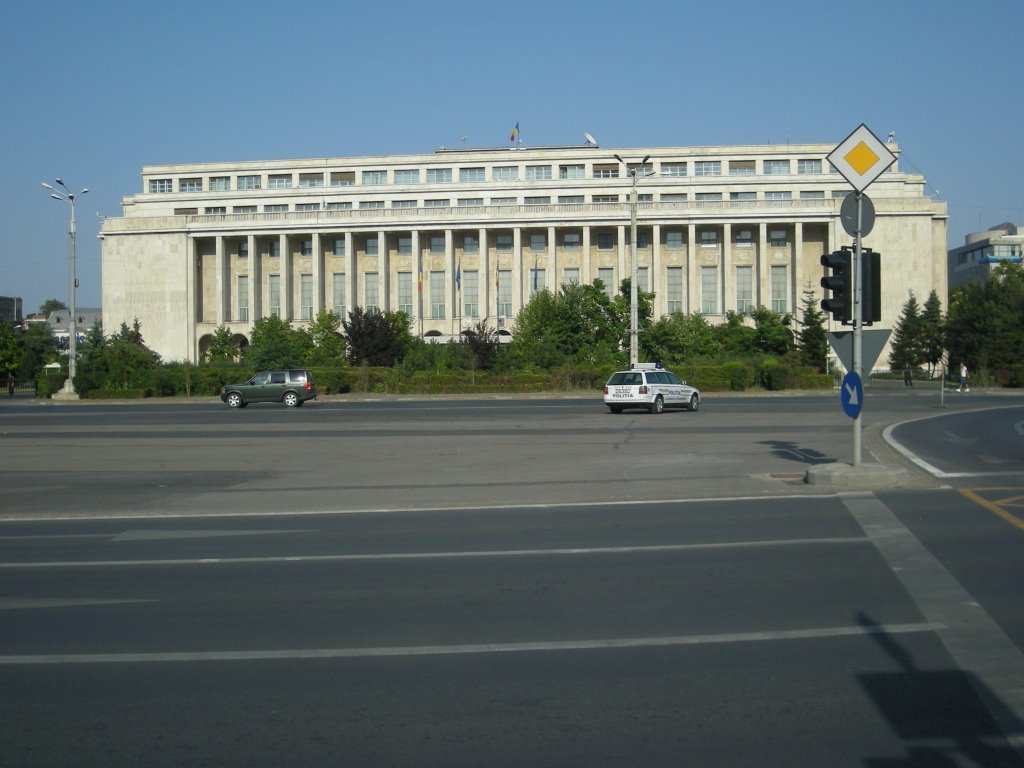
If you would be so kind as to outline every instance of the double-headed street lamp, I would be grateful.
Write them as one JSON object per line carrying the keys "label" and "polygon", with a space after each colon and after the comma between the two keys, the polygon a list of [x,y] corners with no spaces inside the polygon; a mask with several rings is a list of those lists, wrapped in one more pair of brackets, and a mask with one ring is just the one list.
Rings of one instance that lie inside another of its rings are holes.
{"label": "double-headed street lamp", "polygon": [[50,197],[57,200],[66,202],[70,205],[69,286],[69,321],[68,378],[63,391],[65,396],[73,397],[76,395],[73,382],[76,372],[77,339],[76,294],[77,281],[75,260],[76,256],[76,211],[75,204],[76,198],[89,192],[88,188],[82,189],[77,195],[70,190],[61,179],[54,179],[60,189],[55,188],[49,184],[42,182],[42,186],[51,192]]}
{"label": "double-headed street lamp", "polygon": [[630,321],[629,325],[630,345],[630,368],[635,367],[638,362],[638,285],[637,230],[637,207],[638,203],[637,184],[638,179],[652,174],[646,170],[646,164],[651,155],[646,155],[638,165],[631,167],[617,154],[613,155],[625,168],[632,181],[632,185],[630,201],[631,223],[631,274],[630,297]]}

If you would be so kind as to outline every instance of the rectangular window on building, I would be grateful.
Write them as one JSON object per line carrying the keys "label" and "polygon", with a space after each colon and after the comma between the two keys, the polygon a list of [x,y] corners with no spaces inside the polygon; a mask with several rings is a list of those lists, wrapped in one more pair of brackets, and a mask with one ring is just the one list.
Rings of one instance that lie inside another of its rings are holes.
{"label": "rectangular window on building", "polygon": [[559,165],[559,179],[570,180],[585,179],[585,166],[582,164],[573,164],[571,165]]}
{"label": "rectangular window on building", "polygon": [[535,233],[530,233],[530,251],[545,251],[547,248],[547,233]]}
{"label": "rectangular window on building", "polygon": [[787,268],[784,266],[771,266],[771,279],[772,311],[781,314],[788,312]]}
{"label": "rectangular window on building", "polygon": [[805,200],[825,200],[825,195],[824,191],[800,191],[800,199]]}
{"label": "rectangular window on building", "polygon": [[375,272],[367,272],[364,276],[364,309],[367,313],[380,311],[379,292],[379,275]]}
{"label": "rectangular window on building", "polygon": [[619,178],[619,169],[620,167],[618,163],[602,164],[595,163],[593,167],[592,178],[597,179],[610,179]]}
{"label": "rectangular window on building", "polygon": [[230,177],[224,176],[219,176],[215,177],[210,177],[209,182],[209,188],[211,192],[230,191]]}
{"label": "rectangular window on building", "polygon": [[578,251],[581,247],[581,233],[575,232],[565,232],[563,235],[563,249],[567,251]]}
{"label": "rectangular window on building", "polygon": [[718,230],[703,230],[700,234],[702,247],[717,247],[718,243]]}
{"label": "rectangular window on building", "polygon": [[562,282],[562,286],[579,285],[580,281],[580,275],[579,268],[575,267],[567,267],[563,269]]}
{"label": "rectangular window on building", "polygon": [[333,239],[333,255],[341,257],[345,256],[345,237],[338,237]]}
{"label": "rectangular window on building", "polygon": [[649,248],[650,243],[650,235],[647,231],[639,230],[637,233],[637,248],[641,250]]}
{"label": "rectangular window on building", "polygon": [[450,199],[426,199],[424,202],[424,208],[446,208],[450,207]]}
{"label": "rectangular window on building", "polygon": [[497,274],[498,282],[497,292],[498,308],[498,314],[507,318],[513,318],[512,305],[512,270],[498,270]]}
{"label": "rectangular window on building", "polygon": [[412,254],[412,240],[411,236],[405,235],[397,237],[397,252],[400,254]]}
{"label": "rectangular window on building", "polygon": [[766,191],[764,194],[765,201],[778,202],[790,201],[792,198],[792,193],[789,191]]}
{"label": "rectangular window on building", "polygon": [[737,160],[735,161],[729,161],[729,176],[751,176],[755,174],[755,160]]}
{"label": "rectangular window on building", "polygon": [[683,267],[667,267],[666,284],[667,312],[671,314],[684,311],[683,294]]}
{"label": "rectangular window on building", "polygon": [[569,196],[558,196],[558,203],[561,205],[582,205],[585,201],[584,195],[571,195]]}
{"label": "rectangular window on building", "polygon": [[593,204],[616,204],[620,201],[618,195],[593,195],[592,200]]}
{"label": "rectangular window on building", "polygon": [[822,173],[822,161],[819,159],[799,159],[797,167],[799,175],[818,175]]}
{"label": "rectangular window on building", "polygon": [[550,196],[526,196],[524,199],[524,205],[550,205]]}
{"label": "rectangular window on building", "polygon": [[300,274],[300,319],[308,321],[313,319],[313,276],[310,274]]}
{"label": "rectangular window on building", "polygon": [[366,170],[362,172],[362,184],[365,186],[370,186],[383,185],[387,184],[387,170]]}
{"label": "rectangular window on building", "polygon": [[638,266],[637,273],[638,290],[645,292],[649,292],[649,268],[645,266]]}
{"label": "rectangular window on building", "polygon": [[552,170],[550,165],[528,165],[526,168],[526,180],[529,181],[550,180],[552,177]]}
{"label": "rectangular window on building", "polygon": [[183,178],[179,180],[179,192],[187,193],[200,192],[204,191],[203,190],[202,178]]}
{"label": "rectangular window on building", "polygon": [[480,317],[480,312],[479,271],[475,270],[468,270],[462,273],[461,280],[461,290],[463,305],[463,313],[465,317],[474,318]]}
{"label": "rectangular window on building", "polygon": [[447,183],[451,183],[453,179],[452,170],[451,168],[435,168],[431,169],[427,169],[427,184]]}
{"label": "rectangular window on building", "polygon": [[663,204],[678,205],[686,203],[687,199],[687,193],[670,193],[668,194],[662,194],[660,199]]}
{"label": "rectangular window on building", "polygon": [[325,186],[323,173],[301,173],[299,177],[299,188],[321,188]]}
{"label": "rectangular window on building", "polygon": [[417,206],[417,200],[393,200],[390,206],[394,209],[415,209]]}
{"label": "rectangular window on building", "polygon": [[614,248],[615,244],[615,238],[614,233],[605,231],[597,232],[597,245],[599,250],[610,250]]}
{"label": "rectangular window on building", "polygon": [[485,171],[484,167],[468,167],[459,169],[459,181],[466,183],[484,182],[486,179]]}
{"label": "rectangular window on building", "polygon": [[610,267],[599,267],[597,277],[603,284],[606,295],[610,298],[614,298],[616,292],[616,288],[614,278],[614,269]]}
{"label": "rectangular window on building", "polygon": [[736,311],[740,313],[745,313],[753,308],[753,281],[752,283],[753,269],[751,266],[740,265],[736,267],[735,275]]}
{"label": "rectangular window on building", "polygon": [[687,174],[687,163],[661,163],[661,175],[664,177],[685,177]]}
{"label": "rectangular window on building", "polygon": [[429,289],[432,319],[445,319],[445,272],[431,271],[429,275]]}
{"label": "rectangular window on building", "polygon": [[509,252],[513,250],[513,234],[503,233],[501,234],[497,234],[495,242],[497,252]]}
{"label": "rectangular window on building", "polygon": [[280,240],[276,238],[269,241],[269,246],[268,253],[269,257],[274,258],[280,258]]}
{"label": "rectangular window on building", "polygon": [[264,206],[264,212],[269,213],[277,213],[288,212],[289,208],[288,204],[269,204]]}
{"label": "rectangular window on building", "polygon": [[680,230],[668,230],[666,233],[666,246],[668,249],[677,250],[683,248],[684,240],[684,233]]}
{"label": "rectangular window on building", "polygon": [[398,311],[404,314],[410,319],[413,315],[413,302],[412,271],[403,271],[397,273],[398,283]]}
{"label": "rectangular window on building", "polygon": [[706,315],[711,315],[718,314],[718,303],[717,299],[718,293],[717,268],[705,266],[701,268],[701,312]]}
{"label": "rectangular window on building", "polygon": [[698,177],[721,176],[722,174],[720,161],[694,161],[694,175]]}
{"label": "rectangular window on building", "polygon": [[378,255],[378,236],[367,236],[365,239],[365,253],[368,255]]}
{"label": "rectangular window on building", "polygon": [[517,201],[516,197],[492,197],[489,203],[493,206],[513,206],[517,204]]}
{"label": "rectangular window on building", "polygon": [[238,250],[237,252],[238,258],[248,258],[249,253],[248,242],[247,240],[241,240],[238,244]]}
{"label": "rectangular window on building", "polygon": [[213,207],[208,207],[204,208],[204,213],[207,215],[217,215],[226,214],[226,207],[222,206],[215,206]]}
{"label": "rectangular window on building", "polygon": [[149,182],[149,193],[169,193],[173,192],[173,184],[172,179],[151,179]]}
{"label": "rectangular window on building", "polygon": [[248,322],[249,318],[249,297],[248,293],[249,283],[249,279],[248,275],[239,275],[237,278],[237,320],[240,322]]}
{"label": "rectangular window on building", "polygon": [[769,235],[770,245],[774,247],[785,247],[787,244],[787,234],[786,230],[770,230]]}
{"label": "rectangular window on building", "polygon": [[355,184],[355,171],[342,171],[340,172],[331,172],[331,187],[347,186],[351,186]]}
{"label": "rectangular window on building", "polygon": [[345,201],[347,202],[328,202],[326,205],[326,210],[351,210],[353,206],[352,202]]}
{"label": "rectangular window on building", "polygon": [[441,254],[445,253],[445,235],[431,235],[429,238],[429,251],[433,254]]}
{"label": "rectangular window on building", "polygon": [[280,275],[272,274],[268,276],[268,302],[270,315],[276,317],[281,317],[281,302]]}
{"label": "rectangular window on building", "polygon": [[359,209],[364,210],[384,209],[386,203],[382,200],[375,200],[371,201],[361,201],[359,204]]}
{"label": "rectangular window on building", "polygon": [[468,207],[478,207],[483,206],[483,198],[459,198],[457,203],[459,207],[465,208]]}
{"label": "rectangular window on building", "polygon": [[340,319],[346,319],[346,288],[345,273],[332,273],[332,310]]}
{"label": "rectangular window on building", "polygon": [[718,192],[711,193],[696,193],[695,198],[697,202],[714,202],[723,201],[722,193]]}
{"label": "rectangular window on building", "polygon": [[307,257],[312,256],[313,252],[313,243],[312,239],[303,239],[301,242],[301,255]]}
{"label": "rectangular window on building", "polygon": [[295,209],[298,212],[311,212],[320,210],[320,203],[297,203]]}
{"label": "rectangular window on building", "polygon": [[257,175],[243,175],[236,178],[236,190],[257,190],[261,189],[261,176]]}
{"label": "rectangular window on building", "polygon": [[463,253],[479,253],[479,235],[467,233],[463,237]]}
{"label": "rectangular window on building", "polygon": [[292,178],[291,174],[271,174],[268,178],[268,189],[287,189],[292,187]]}
{"label": "rectangular window on building", "polygon": [[495,166],[492,170],[492,181],[518,181],[518,166]]}
{"label": "rectangular window on building", "polygon": [[765,175],[790,175],[790,161],[788,160],[765,160],[763,166]]}
{"label": "rectangular window on building", "polygon": [[756,201],[756,192],[750,191],[745,191],[743,192],[730,192],[729,197],[730,201],[734,202],[745,201]]}
{"label": "rectangular window on building", "polygon": [[257,213],[257,206],[253,205],[245,205],[241,206],[234,206],[232,210],[233,214],[252,214]]}
{"label": "rectangular window on building", "polygon": [[753,234],[752,230],[735,230],[735,246],[739,248],[750,248],[753,244]]}
{"label": "rectangular window on building", "polygon": [[529,277],[530,283],[530,294],[531,298],[538,293],[546,289],[546,269],[542,267],[536,266],[531,268]]}
{"label": "rectangular window on building", "polygon": [[403,185],[420,184],[420,171],[417,169],[396,169],[394,172],[396,185]]}

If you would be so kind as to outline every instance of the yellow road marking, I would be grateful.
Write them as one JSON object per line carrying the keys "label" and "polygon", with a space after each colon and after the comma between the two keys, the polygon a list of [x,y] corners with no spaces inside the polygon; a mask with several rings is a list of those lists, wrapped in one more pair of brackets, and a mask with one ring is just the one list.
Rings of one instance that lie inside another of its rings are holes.
{"label": "yellow road marking", "polygon": [[[1024,520],[1022,520],[1010,512],[1003,508],[1003,504],[1016,506],[1015,502],[1023,498],[1024,496],[1015,496],[994,502],[984,498],[974,491],[970,489],[959,489],[959,492],[967,498],[995,514],[1007,522],[1020,530],[1024,530]],[[1012,490],[1010,489],[984,489],[987,490]]]}

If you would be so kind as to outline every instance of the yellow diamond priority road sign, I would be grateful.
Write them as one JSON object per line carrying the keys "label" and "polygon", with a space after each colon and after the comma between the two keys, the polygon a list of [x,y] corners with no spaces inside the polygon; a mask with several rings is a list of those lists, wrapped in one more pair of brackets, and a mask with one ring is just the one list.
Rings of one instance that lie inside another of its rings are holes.
{"label": "yellow diamond priority road sign", "polygon": [[826,157],[832,166],[849,181],[857,192],[862,192],[896,161],[896,157],[881,140],[877,138],[865,124],[861,125]]}

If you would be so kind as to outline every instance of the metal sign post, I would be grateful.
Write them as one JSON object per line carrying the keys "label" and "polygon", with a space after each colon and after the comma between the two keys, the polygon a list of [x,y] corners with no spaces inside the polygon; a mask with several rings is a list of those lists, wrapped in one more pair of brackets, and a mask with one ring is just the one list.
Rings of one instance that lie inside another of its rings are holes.
{"label": "metal sign post", "polygon": [[[856,193],[856,221],[854,227],[854,247],[851,269],[852,288],[853,362],[854,382],[862,378],[862,312],[863,302],[862,269],[862,236],[871,226],[865,227],[865,209],[864,190],[896,161],[896,156],[862,123],[826,157],[829,162],[853,187]],[[860,467],[862,451],[862,424],[859,411],[854,420],[853,441],[853,467]]]}

